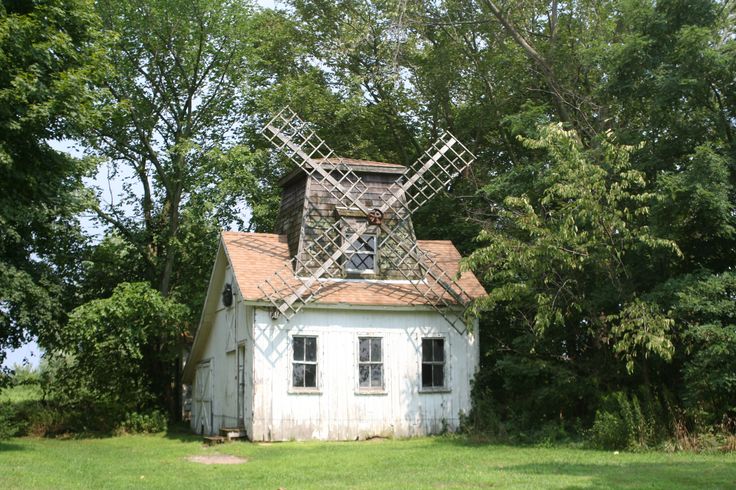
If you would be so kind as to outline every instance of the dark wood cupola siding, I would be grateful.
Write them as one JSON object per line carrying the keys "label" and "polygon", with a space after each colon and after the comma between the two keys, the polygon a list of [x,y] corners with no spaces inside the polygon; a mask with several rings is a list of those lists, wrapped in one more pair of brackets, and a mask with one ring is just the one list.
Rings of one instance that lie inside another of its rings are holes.
{"label": "dark wood cupola siding", "polygon": [[[307,276],[319,268],[342,243],[344,238],[351,236],[356,224],[366,222],[368,217],[358,208],[345,208],[337,199],[334,192],[318,173],[308,176],[302,171],[296,170],[282,179],[282,198],[275,232],[287,236],[290,256],[299,258],[295,261],[296,273],[301,276]],[[331,268],[324,277],[337,278],[362,277],[366,279],[419,279],[421,275],[418,264],[414,260],[407,258],[407,250],[416,246],[416,239],[410,217],[403,219],[407,211],[397,202],[393,207],[385,211],[383,218],[384,227],[370,226],[365,233],[376,237],[375,273],[365,273],[345,272],[344,259]],[[386,197],[389,186],[402,179],[406,170],[404,166],[344,159],[361,180],[366,190],[360,199],[366,209],[383,208],[382,196]],[[339,181],[340,177],[338,170],[333,170],[332,175]],[[385,231],[391,230],[390,237]]]}

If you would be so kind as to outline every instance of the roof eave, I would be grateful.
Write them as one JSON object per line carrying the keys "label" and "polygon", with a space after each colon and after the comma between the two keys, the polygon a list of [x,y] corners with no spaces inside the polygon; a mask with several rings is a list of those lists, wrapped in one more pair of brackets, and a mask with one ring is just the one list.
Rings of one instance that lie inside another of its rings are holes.
{"label": "roof eave", "polygon": [[[403,175],[407,170],[407,168],[398,164],[393,166],[381,166],[368,164],[352,163],[347,164],[353,172],[366,173],[384,174]],[[305,175],[305,171],[301,167],[296,167],[281,178],[278,182],[279,187],[284,187],[301,176]],[[337,168],[337,165],[332,163],[328,163],[322,165],[325,170],[331,170]]]}

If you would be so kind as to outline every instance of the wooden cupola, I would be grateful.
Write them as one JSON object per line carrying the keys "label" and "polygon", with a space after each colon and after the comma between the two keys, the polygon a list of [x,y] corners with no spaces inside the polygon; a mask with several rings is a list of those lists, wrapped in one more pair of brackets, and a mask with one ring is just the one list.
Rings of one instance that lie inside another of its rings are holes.
{"label": "wooden cupola", "polygon": [[[375,209],[374,213],[367,214],[361,209],[342,206],[339,200],[342,193],[336,193],[333,186],[318,173],[309,173],[297,168],[281,179],[282,197],[275,232],[286,236],[295,271],[299,276],[308,276],[321,266],[344,242],[358,222],[368,221],[369,226],[353,244],[343,259],[331,265],[328,276],[336,278],[396,279],[418,276],[418,264],[405,256],[406,247],[416,247],[416,239],[410,217],[403,214],[404,207],[398,202],[384,212],[379,211],[390,193],[389,188],[402,182],[406,173],[406,167],[397,164],[333,157],[320,163],[337,181],[341,179],[341,168],[349,167],[351,178],[358,177],[358,181],[340,182],[355,195],[359,195],[364,209]],[[389,236],[378,226],[382,220],[392,230]]]}

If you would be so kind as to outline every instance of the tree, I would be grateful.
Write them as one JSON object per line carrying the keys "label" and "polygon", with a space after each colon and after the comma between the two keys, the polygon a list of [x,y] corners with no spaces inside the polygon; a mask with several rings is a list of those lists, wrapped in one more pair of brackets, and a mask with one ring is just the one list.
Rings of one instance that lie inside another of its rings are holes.
{"label": "tree", "polygon": [[[99,2],[98,8],[105,27],[117,38],[108,53],[117,72],[105,82],[111,98],[105,102],[111,110],[107,121],[93,132],[90,142],[95,154],[107,160],[115,171],[131,177],[122,202],[95,205],[95,210],[103,223],[113,227],[120,236],[136,248],[140,257],[148,266],[149,280],[166,296],[174,290],[176,264],[182,251],[180,237],[185,224],[182,216],[188,203],[194,198],[207,199],[212,207],[209,211],[222,219],[232,219],[235,198],[217,194],[217,183],[232,166],[244,163],[215,158],[234,145],[239,128],[247,116],[241,112],[242,95],[248,81],[247,51],[249,6],[241,2],[147,2],[133,0],[128,2]],[[126,214],[125,203],[133,207],[134,214]]]}
{"label": "tree", "polygon": [[186,319],[188,312],[186,307],[169,298],[165,298],[146,283],[120,283],[110,297],[90,301],[71,311],[68,327],[63,330],[60,344],[66,347],[52,354],[66,360],[57,376],[55,390],[68,390],[64,396],[75,404],[74,409],[83,411],[85,405],[101,407],[108,412],[106,418],[110,422],[118,422],[128,413],[157,407],[166,402],[160,398],[168,391],[160,384],[169,381],[159,373],[168,370],[171,364],[180,354],[187,329]]}
{"label": "tree", "polygon": [[[708,297],[707,284],[718,283],[733,269],[734,232],[734,105],[731,96],[735,70],[732,6],[706,0],[697,2],[594,2],[506,4],[484,1],[477,11],[464,2],[443,4],[449,17],[462,8],[470,9],[479,23],[447,26],[448,42],[459,44],[478,62],[470,66],[474,78],[483,79],[492,63],[506,57],[512,77],[526,94],[527,102],[515,101],[502,109],[502,127],[536,141],[539,137],[538,126],[557,121],[581,135],[579,143],[590,156],[612,135],[619,144],[631,144],[630,168],[645,178],[641,192],[651,195],[646,212],[633,221],[641,232],[675,243],[681,254],[662,248],[637,247],[620,254],[622,277],[611,276],[609,288],[595,282],[597,275],[588,270],[579,277],[559,274],[557,262],[543,255],[529,255],[529,242],[520,247],[507,242],[505,262],[497,242],[495,278],[512,288],[527,276],[513,276],[513,271],[536,271],[547,283],[507,293],[507,301],[485,303],[494,309],[486,331],[490,331],[486,386],[495,387],[494,397],[521,410],[533,405],[544,411],[543,394],[552,391],[558,407],[590,414],[602,392],[619,389],[634,390],[640,385],[675,391],[679,402],[693,407],[693,393],[711,393],[726,377],[714,370],[709,377],[702,356],[730,350],[730,319],[719,319],[715,325],[702,310],[685,322],[683,297]],[[543,177],[561,164],[540,169],[540,156],[530,149],[503,145],[489,133],[502,158],[487,167],[491,180],[476,211],[488,236],[516,237],[520,220],[545,215],[548,206],[537,207],[556,185]],[[561,328],[555,345],[544,342],[555,337],[549,330],[541,337],[519,329],[503,330],[526,316],[528,325],[545,325],[550,313]],[[563,312],[565,297],[544,291],[570,279],[581,288],[573,291],[575,307]],[[504,85],[502,68],[495,86],[497,97],[513,101],[520,91]],[[711,421],[731,412],[723,397],[708,406]],[[672,364],[659,363],[652,354],[645,361],[646,348],[673,355]],[[510,216],[508,196],[527,199],[535,214],[515,205]],[[562,238],[546,228],[547,220],[541,234],[529,234],[526,239],[538,244],[545,238]],[[584,171],[570,179],[570,188],[589,185]],[[586,241],[596,235],[579,227],[570,237]],[[546,384],[556,388],[523,393],[519,388]],[[574,345],[586,346],[578,358],[568,353]],[[578,333],[583,328],[601,334],[599,339]],[[692,325],[710,326],[699,331],[709,334],[695,335]],[[564,221],[553,229],[571,232]],[[699,375],[703,385],[695,390],[692,383]],[[634,362],[634,376],[622,369]],[[538,404],[525,403],[525,396],[535,398]],[[497,283],[490,282],[493,293],[498,296]],[[581,304],[595,305],[585,314]],[[634,202],[623,207],[633,212]]]}
{"label": "tree", "polygon": [[85,0],[4,1],[0,7],[0,362],[5,356],[4,349],[17,346],[37,335],[42,345],[51,342],[64,318],[65,305],[73,303],[69,279],[78,273],[78,264],[74,259],[83,240],[75,215],[84,207],[81,201],[82,177],[90,171],[90,165],[55,150],[49,144],[51,140],[77,136],[96,121],[95,104],[99,94],[95,87],[105,70],[99,19],[94,12],[92,2]]}
{"label": "tree", "polygon": [[[622,373],[612,368],[620,359],[630,373],[636,370],[648,372],[647,358],[653,356],[669,361],[674,353],[670,332],[672,321],[658,305],[638,297],[635,268],[640,257],[666,252],[675,256],[680,252],[674,243],[653,235],[645,223],[653,195],[647,191],[643,174],[631,168],[629,157],[632,150],[605,140],[595,150],[585,150],[575,131],[566,131],[557,124],[539,127],[539,137],[523,141],[530,149],[539,150],[534,165],[508,174],[484,188],[490,200],[500,203],[495,222],[479,235],[480,247],[469,256],[465,264],[479,273],[488,286],[489,295],[474,305],[479,310],[487,310],[502,321],[488,326],[490,335],[506,339],[505,351],[498,352],[496,369],[508,369],[513,358],[530,366],[539,363],[572,371],[573,378],[589,378],[578,386],[568,386],[567,390],[578,390],[593,380],[611,380]],[[580,416],[567,400],[562,407],[549,408],[570,416]],[[516,389],[532,391],[529,378]],[[557,386],[569,376],[552,382]],[[535,369],[528,376],[540,375]],[[523,185],[524,193],[515,192]]]}
{"label": "tree", "polygon": [[[108,166],[112,174],[124,181],[123,194],[106,199],[101,189],[88,204],[108,231],[105,240],[90,253],[82,289],[85,299],[92,299],[97,294],[108,295],[118,281],[147,281],[163,296],[180,302],[196,315],[203,300],[202,293],[216,245],[218,230],[239,221],[244,196],[261,191],[262,182],[249,172],[263,156],[237,143],[244,127],[251,119],[244,109],[245,94],[253,80],[249,57],[253,9],[247,2],[181,1],[152,1],[99,1],[96,6],[111,42],[107,54],[115,70],[105,81],[105,120],[89,132],[87,142],[91,154]],[[178,362],[150,371],[153,386],[166,391],[160,398],[165,399],[172,414],[178,414]]]}

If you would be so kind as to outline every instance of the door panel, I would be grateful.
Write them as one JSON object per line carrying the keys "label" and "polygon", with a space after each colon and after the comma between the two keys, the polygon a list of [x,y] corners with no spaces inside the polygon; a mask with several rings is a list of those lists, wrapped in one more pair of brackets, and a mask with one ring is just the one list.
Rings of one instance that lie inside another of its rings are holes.
{"label": "door panel", "polygon": [[195,429],[203,434],[210,434],[212,430],[212,373],[210,361],[206,361],[199,364],[196,371],[194,400],[195,410]]}

